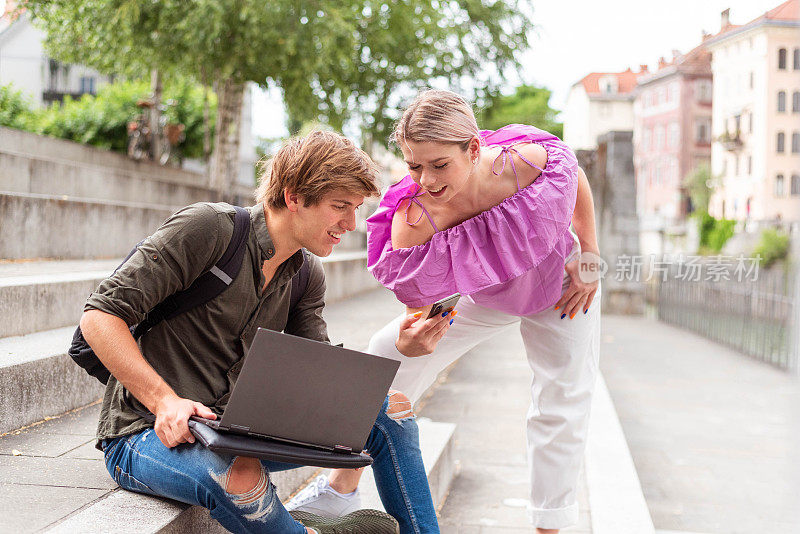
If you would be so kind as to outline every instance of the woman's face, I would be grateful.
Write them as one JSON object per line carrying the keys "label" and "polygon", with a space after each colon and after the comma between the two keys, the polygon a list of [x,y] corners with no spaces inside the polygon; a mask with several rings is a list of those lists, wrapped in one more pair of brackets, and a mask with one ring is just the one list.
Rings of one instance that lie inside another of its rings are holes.
{"label": "woman's face", "polygon": [[476,137],[470,144],[467,150],[463,151],[458,144],[430,142],[417,142],[401,140],[400,145],[412,179],[436,201],[447,202],[464,189],[475,167],[475,163],[479,154],[479,144]]}

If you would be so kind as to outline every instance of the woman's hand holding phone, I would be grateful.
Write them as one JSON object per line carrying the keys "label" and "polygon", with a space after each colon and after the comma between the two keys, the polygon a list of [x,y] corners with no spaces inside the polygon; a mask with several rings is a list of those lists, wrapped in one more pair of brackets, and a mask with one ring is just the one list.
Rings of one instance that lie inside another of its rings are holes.
{"label": "woman's hand holding phone", "polygon": [[458,312],[453,309],[460,295],[454,294],[431,305],[430,311],[424,320],[422,311],[407,315],[402,321],[396,346],[399,352],[408,357],[418,357],[432,353],[439,341],[448,330]]}

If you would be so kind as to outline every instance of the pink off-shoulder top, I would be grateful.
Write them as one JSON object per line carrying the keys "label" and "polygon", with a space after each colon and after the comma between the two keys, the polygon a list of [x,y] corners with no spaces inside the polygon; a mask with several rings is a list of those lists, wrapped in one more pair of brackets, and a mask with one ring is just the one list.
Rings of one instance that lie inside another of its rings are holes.
{"label": "pink off-shoulder top", "polygon": [[482,131],[480,135],[485,145],[497,145],[503,148],[498,158],[513,163],[514,144],[537,143],[547,150],[547,165],[536,180],[495,206],[448,229],[436,232],[428,242],[410,248],[392,249],[391,230],[393,216],[403,200],[418,197],[419,187],[409,175],[386,191],[376,212],[368,220],[368,267],[378,281],[395,293],[398,299],[410,307],[423,307],[455,292],[468,295],[478,304],[514,315],[530,315],[555,304],[561,295],[565,262],[575,246],[575,237],[569,230],[577,194],[577,160],[572,151],[555,136],[531,126],[513,124],[494,131]]}

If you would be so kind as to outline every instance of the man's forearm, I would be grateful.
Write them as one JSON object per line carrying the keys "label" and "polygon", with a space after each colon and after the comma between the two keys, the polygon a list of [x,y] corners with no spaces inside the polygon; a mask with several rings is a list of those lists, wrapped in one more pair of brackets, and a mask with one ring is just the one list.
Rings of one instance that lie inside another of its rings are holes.
{"label": "man's forearm", "polygon": [[160,403],[166,399],[178,397],[172,389],[144,359],[126,323],[120,318],[98,310],[89,310],[83,314],[80,324],[84,337],[100,360],[117,380],[123,384],[130,392],[152,412],[156,414]]}
{"label": "man's forearm", "polygon": [[578,186],[576,204],[572,219],[572,223],[578,237],[583,252],[588,252],[599,253],[599,249],[597,239],[593,198],[590,185],[586,176],[582,169],[578,170]]}

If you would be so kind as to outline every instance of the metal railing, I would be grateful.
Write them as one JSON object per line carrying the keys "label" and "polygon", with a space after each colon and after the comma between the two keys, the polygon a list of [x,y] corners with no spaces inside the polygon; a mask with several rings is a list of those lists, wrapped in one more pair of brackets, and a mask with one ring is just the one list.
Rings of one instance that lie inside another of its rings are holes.
{"label": "metal railing", "polygon": [[672,271],[662,278],[651,280],[647,288],[647,299],[659,319],[665,322],[691,330],[705,337],[730,347],[759,360],[789,371],[797,372],[800,337],[800,315],[797,308],[800,304],[800,276],[797,268],[791,269],[778,268],[773,270],[761,270],[756,279],[687,280],[676,277]]}

